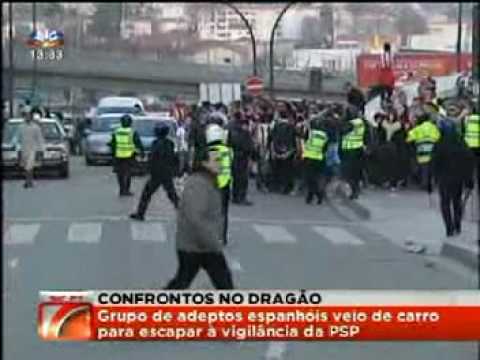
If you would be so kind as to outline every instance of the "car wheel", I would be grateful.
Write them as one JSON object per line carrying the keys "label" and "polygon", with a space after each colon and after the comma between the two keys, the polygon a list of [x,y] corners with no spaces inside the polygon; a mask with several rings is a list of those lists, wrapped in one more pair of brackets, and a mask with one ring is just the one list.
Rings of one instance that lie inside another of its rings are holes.
{"label": "car wheel", "polygon": [[95,164],[94,163],[86,154],[85,157],[85,162],[87,166],[91,166]]}
{"label": "car wheel", "polygon": [[69,177],[69,163],[67,163],[63,165],[60,170],[60,177],[65,179]]}

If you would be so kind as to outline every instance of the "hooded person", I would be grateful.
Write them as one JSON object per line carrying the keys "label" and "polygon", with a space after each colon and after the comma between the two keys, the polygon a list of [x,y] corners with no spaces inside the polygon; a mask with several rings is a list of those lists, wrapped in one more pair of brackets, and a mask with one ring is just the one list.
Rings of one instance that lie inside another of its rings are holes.
{"label": "hooded person", "polygon": [[175,146],[172,140],[168,139],[168,135],[170,130],[167,124],[160,124],[155,127],[155,132],[156,138],[152,145],[151,151],[149,155],[149,168],[150,176],[144,187],[136,213],[131,214],[130,217],[135,220],[143,221],[147,209],[152,196],[156,192],[161,185],[166,192],[169,199],[176,209],[178,206],[178,196],[175,189],[173,181],[177,169],[178,161],[175,151]]}
{"label": "hooded person", "polygon": [[454,122],[445,120],[441,124],[440,128],[441,136],[440,140],[435,145],[432,154],[432,170],[434,178],[438,184],[440,199],[442,216],[446,230],[447,237],[461,234],[462,206],[462,194],[465,189],[473,189],[474,158],[473,154],[468,148],[465,142],[456,128]]}
{"label": "hooded person", "polygon": [[20,128],[18,141],[21,151],[21,165],[25,171],[25,179],[24,188],[28,188],[33,187],[33,173],[37,154],[42,152],[44,145],[44,138],[39,124],[40,116],[32,111],[28,112],[24,111],[23,114],[25,121]]}

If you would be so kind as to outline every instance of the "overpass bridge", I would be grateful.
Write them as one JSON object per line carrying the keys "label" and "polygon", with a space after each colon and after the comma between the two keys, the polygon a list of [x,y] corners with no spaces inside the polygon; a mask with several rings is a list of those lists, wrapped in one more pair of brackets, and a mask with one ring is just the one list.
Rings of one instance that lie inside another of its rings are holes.
{"label": "overpass bridge", "polygon": [[[57,61],[37,61],[37,85],[39,90],[50,89],[66,89],[79,88],[88,91],[104,91],[115,93],[126,91],[141,93],[151,93],[161,96],[174,96],[181,94],[188,100],[197,101],[199,97],[199,83],[232,82],[243,83],[247,76],[251,74],[251,66],[211,65],[188,63],[180,61],[164,60],[160,62],[149,61],[131,58],[114,58],[107,53],[86,51],[65,47],[63,60]],[[276,71],[275,82],[276,95],[280,97],[321,98],[337,99],[344,96],[343,89],[344,82],[352,79],[333,77],[324,77],[321,89],[311,90],[309,79],[309,74],[289,71]],[[15,88],[31,87],[33,75],[33,60],[30,51],[24,46],[16,44],[14,52],[15,80],[14,84]],[[8,78],[9,68],[7,51],[3,51],[3,80],[2,84],[4,91],[8,91]]]}

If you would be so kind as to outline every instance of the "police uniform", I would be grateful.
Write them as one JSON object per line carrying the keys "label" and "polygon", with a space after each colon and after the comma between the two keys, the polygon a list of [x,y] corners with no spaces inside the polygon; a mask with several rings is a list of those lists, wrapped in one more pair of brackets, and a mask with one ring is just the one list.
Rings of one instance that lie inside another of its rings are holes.
{"label": "police uniform", "polygon": [[322,181],[319,190],[319,182],[325,163],[325,152],[327,148],[328,138],[327,133],[323,130],[319,129],[318,124],[314,123],[303,146],[303,154],[305,174],[306,183],[308,190],[306,200],[307,205],[312,201],[314,196],[316,196],[318,205],[322,203],[324,196],[324,182]]}
{"label": "police uniform", "polygon": [[138,135],[131,127],[131,118],[127,114],[128,118],[123,116],[121,120],[122,126],[116,129],[112,135],[112,138],[110,144],[114,158],[114,165],[118,183],[119,185],[119,196],[129,196],[134,195],[130,192],[131,178],[131,170],[133,165],[136,148],[140,151],[142,156],[144,152],[143,146]]}
{"label": "police uniform", "polygon": [[221,192],[222,196],[222,212],[224,219],[224,226],[223,241],[225,245],[227,243],[228,225],[228,216],[230,196],[230,187],[232,178],[231,171],[232,162],[233,156],[232,150],[227,146],[223,143],[218,141],[208,145],[209,150],[215,151],[217,154],[217,158],[220,163],[220,172],[217,177],[217,185]]}
{"label": "police uniform", "polygon": [[466,118],[465,124],[464,139],[467,145],[473,153],[475,157],[475,166],[477,185],[479,200],[480,202],[480,115],[478,109],[478,103],[477,108],[475,112]]}
{"label": "police uniform", "polygon": [[440,133],[436,125],[427,119],[409,131],[407,138],[407,143],[415,142],[416,150],[416,158],[420,173],[422,186],[426,188],[426,190],[431,191],[432,183],[432,176],[430,164],[434,145],[440,138]]}
{"label": "police uniform", "polygon": [[351,199],[357,199],[360,189],[360,181],[362,177],[363,165],[363,160],[364,140],[366,133],[365,122],[360,118],[356,118],[349,121],[351,129],[347,134],[343,136],[341,147],[342,161],[344,165],[343,170],[346,181],[349,183],[352,189]]}

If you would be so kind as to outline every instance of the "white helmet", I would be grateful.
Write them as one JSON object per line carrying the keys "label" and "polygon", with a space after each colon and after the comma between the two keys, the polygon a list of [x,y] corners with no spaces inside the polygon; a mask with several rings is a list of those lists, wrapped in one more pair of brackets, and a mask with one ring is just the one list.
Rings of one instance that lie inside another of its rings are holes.
{"label": "white helmet", "polygon": [[225,132],[223,128],[218,125],[214,124],[212,124],[207,126],[206,131],[206,140],[207,144],[209,144],[218,141],[224,141],[225,139]]}

